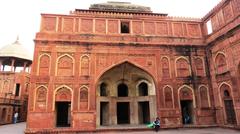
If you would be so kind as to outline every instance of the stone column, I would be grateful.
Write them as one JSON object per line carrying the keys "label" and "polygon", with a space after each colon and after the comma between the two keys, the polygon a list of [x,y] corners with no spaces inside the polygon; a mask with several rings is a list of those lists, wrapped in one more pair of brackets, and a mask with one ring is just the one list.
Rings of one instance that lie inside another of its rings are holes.
{"label": "stone column", "polygon": [[15,59],[11,59],[11,72],[15,71],[14,70],[14,67]]}
{"label": "stone column", "polygon": [[139,119],[138,115],[139,117],[138,108],[138,102],[135,96],[133,100],[133,101],[130,102],[130,111],[134,112],[133,113],[130,117],[132,118],[131,124],[139,124]]}
{"label": "stone column", "polygon": [[113,97],[111,97],[109,103],[109,117],[110,119],[109,124],[112,125],[117,125],[117,110],[116,112],[117,107],[116,109],[117,104],[116,99]]}
{"label": "stone column", "polygon": [[26,72],[26,68],[27,62],[25,60],[24,64],[23,71]]}
{"label": "stone column", "polygon": [[2,62],[4,61],[0,60],[0,71],[3,71],[2,66]]}

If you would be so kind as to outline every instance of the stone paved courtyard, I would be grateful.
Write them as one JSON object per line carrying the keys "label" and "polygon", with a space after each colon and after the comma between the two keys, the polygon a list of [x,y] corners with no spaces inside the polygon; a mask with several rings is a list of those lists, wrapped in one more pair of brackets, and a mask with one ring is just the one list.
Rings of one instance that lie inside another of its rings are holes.
{"label": "stone paved courtyard", "polygon": [[[191,129],[188,128],[184,129],[175,129],[161,130],[157,133],[160,134],[240,134],[240,131],[230,129],[216,128],[209,128],[195,129]],[[16,123],[18,124],[13,124],[0,126],[0,134],[24,134],[24,130],[26,126],[26,123]],[[121,133],[128,134],[156,134],[156,132],[152,131],[141,131],[136,132],[132,131],[128,132],[124,131],[125,132],[98,132],[98,134],[123,134]],[[87,134],[89,133],[85,133],[83,134]]]}

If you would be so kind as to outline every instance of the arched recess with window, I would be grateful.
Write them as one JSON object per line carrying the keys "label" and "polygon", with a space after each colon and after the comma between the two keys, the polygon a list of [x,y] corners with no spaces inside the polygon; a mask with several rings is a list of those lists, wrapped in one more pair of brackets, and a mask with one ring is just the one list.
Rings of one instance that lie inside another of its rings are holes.
{"label": "arched recess with window", "polygon": [[173,88],[171,86],[167,85],[163,87],[164,97],[164,102],[165,108],[174,108],[174,103]]}
{"label": "arched recess with window", "polygon": [[164,57],[161,58],[162,73],[162,77],[165,78],[170,78],[171,76],[170,66],[170,62],[169,58],[164,56]]}
{"label": "arched recess with window", "polygon": [[75,61],[73,57],[72,56],[68,54],[65,54],[59,57],[58,58],[56,64],[57,64],[56,67],[56,75],[59,76],[73,76],[74,74],[74,65]]}
{"label": "arched recess with window", "polygon": [[223,73],[227,71],[227,63],[225,54],[221,52],[218,52],[215,58],[215,62],[217,73],[219,74]]}
{"label": "arched recess with window", "polygon": [[105,70],[100,76],[98,80],[96,89],[97,93],[96,103],[97,105],[97,110],[96,123],[97,127],[101,126],[123,124],[135,125],[138,124],[144,124],[155,119],[157,114],[156,103],[156,98],[155,83],[153,78],[151,74],[150,74],[139,66],[139,65],[131,63],[127,61],[124,61]]}
{"label": "arched recess with window", "polygon": [[105,79],[105,82],[100,82],[99,89],[99,90],[98,94],[99,92],[98,96],[108,96],[109,94],[109,89],[108,91],[109,87],[108,82],[107,83]]}
{"label": "arched recess with window", "polygon": [[137,87],[135,88],[139,90],[138,91],[137,96],[148,96],[149,92],[149,82],[145,80],[139,80],[137,83]]}
{"label": "arched recess with window", "polygon": [[182,57],[178,57],[175,61],[176,76],[179,77],[186,77],[191,76],[191,70],[190,66],[189,61],[186,57],[180,56]]}
{"label": "arched recess with window", "polygon": [[37,70],[38,68],[37,73],[39,75],[49,75],[50,73],[51,64],[50,60],[51,56],[49,54],[43,53],[45,54],[41,54],[39,57],[38,62],[38,66]]}
{"label": "arched recess with window", "polygon": [[228,124],[236,124],[236,116],[235,112],[233,99],[232,94],[231,86],[228,83],[224,82],[219,86],[220,88],[221,95],[222,105],[224,109],[225,119],[225,123]]}

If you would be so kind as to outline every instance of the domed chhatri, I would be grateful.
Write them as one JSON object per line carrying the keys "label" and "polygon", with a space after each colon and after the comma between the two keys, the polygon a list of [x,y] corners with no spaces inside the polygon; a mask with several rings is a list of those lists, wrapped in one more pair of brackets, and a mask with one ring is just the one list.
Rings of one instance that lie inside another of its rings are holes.
{"label": "domed chhatri", "polygon": [[19,42],[19,41],[18,37],[17,40],[13,43],[5,46],[0,49],[0,97],[2,101],[0,102],[0,106],[1,120],[0,125],[5,124],[9,124],[13,122],[11,117],[18,115],[17,120],[14,121],[17,122],[21,122],[26,121],[27,113],[28,91],[29,91],[30,83],[30,73],[32,61],[32,57],[26,50]]}
{"label": "domed chhatri", "polygon": [[24,46],[19,42],[19,38],[17,38],[15,42],[11,44],[5,46],[0,49],[0,57],[13,57],[23,59],[32,61],[32,57],[29,52],[28,53],[25,47],[24,49]]}
{"label": "domed chhatri", "polygon": [[89,9],[92,10],[109,11],[126,12],[130,12],[147,13],[152,13],[151,8],[149,7],[133,4],[132,4],[129,2],[121,2],[109,1],[106,3],[92,4]]}

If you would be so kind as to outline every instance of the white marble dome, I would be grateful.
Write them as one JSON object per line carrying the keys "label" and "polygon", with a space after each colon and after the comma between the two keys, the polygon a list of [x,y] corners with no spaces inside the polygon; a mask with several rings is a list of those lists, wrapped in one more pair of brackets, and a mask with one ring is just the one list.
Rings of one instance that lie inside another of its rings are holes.
{"label": "white marble dome", "polygon": [[0,57],[13,57],[27,60],[31,60],[31,62],[33,58],[32,57],[30,54],[30,52],[28,52],[26,48],[24,48],[22,44],[20,44],[18,39],[13,43],[5,46],[0,49]]}

